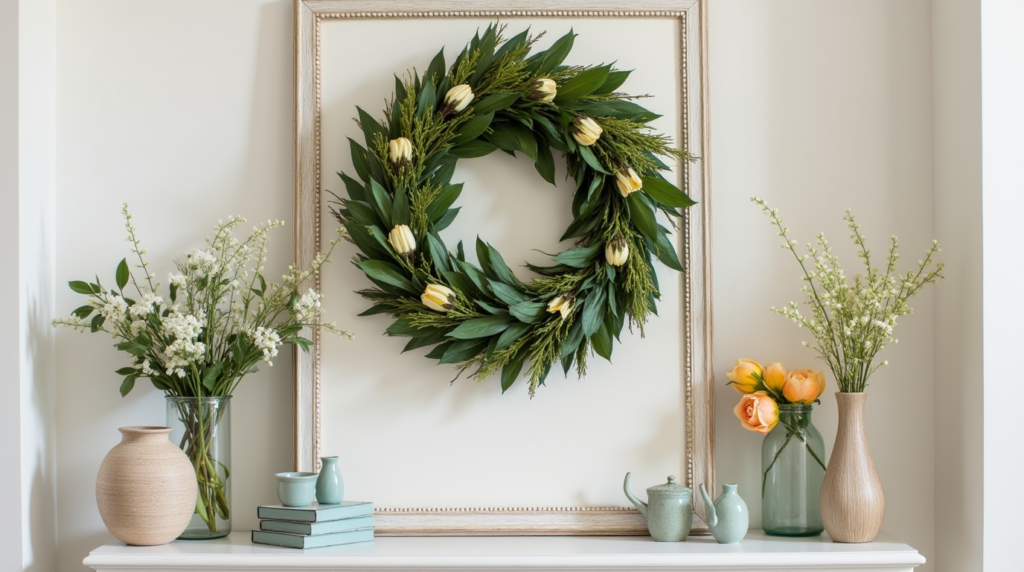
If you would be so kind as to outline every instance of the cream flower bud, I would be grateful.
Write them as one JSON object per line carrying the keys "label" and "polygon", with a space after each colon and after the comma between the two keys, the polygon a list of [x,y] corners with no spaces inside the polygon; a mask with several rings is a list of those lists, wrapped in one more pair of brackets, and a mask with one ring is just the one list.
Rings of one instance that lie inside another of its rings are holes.
{"label": "cream flower bud", "polygon": [[393,167],[397,168],[410,164],[412,157],[412,144],[410,140],[404,137],[400,137],[389,141],[389,159]]}
{"label": "cream flower bud", "polygon": [[585,115],[581,115],[573,118],[573,136],[577,143],[584,146],[589,146],[594,144],[600,137],[603,131],[600,125],[593,119]]}
{"label": "cream flower bud", "polygon": [[625,167],[626,171],[620,170],[616,171],[616,182],[618,190],[623,197],[627,197],[631,193],[642,189],[642,181],[632,167]]}
{"label": "cream flower bud", "polygon": [[618,237],[606,243],[605,250],[605,258],[607,262],[613,266],[618,267],[622,266],[627,261],[629,254],[629,250],[628,243],[622,237]]}
{"label": "cream flower bud", "polygon": [[459,84],[448,90],[444,99],[444,107],[442,112],[445,116],[463,111],[473,100],[475,96],[468,84]]}
{"label": "cream flower bud", "polygon": [[397,254],[411,261],[416,248],[416,240],[409,226],[404,225],[396,225],[391,231],[388,236],[388,241],[391,245]]}
{"label": "cream flower bud", "polygon": [[552,78],[542,77],[533,81],[529,87],[527,94],[529,99],[542,102],[549,102],[553,101],[557,94],[557,84]]}
{"label": "cream flower bud", "polygon": [[547,305],[547,311],[550,313],[560,313],[563,320],[567,318],[571,314],[573,307],[572,297],[567,296],[563,296],[559,295],[549,301]]}
{"label": "cream flower bud", "polygon": [[429,284],[421,296],[421,302],[430,309],[440,312],[447,312],[454,308],[456,297],[454,292],[446,286],[435,284]]}

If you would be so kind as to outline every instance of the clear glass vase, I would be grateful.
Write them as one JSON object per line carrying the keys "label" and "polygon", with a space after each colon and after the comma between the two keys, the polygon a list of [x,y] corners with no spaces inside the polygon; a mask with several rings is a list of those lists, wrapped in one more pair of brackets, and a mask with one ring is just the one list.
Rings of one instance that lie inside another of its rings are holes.
{"label": "clear glass vase", "polygon": [[231,532],[230,471],[230,397],[166,397],[167,407],[167,425],[173,429],[169,439],[184,451],[194,467],[198,486],[198,495],[194,514],[187,528],[178,538],[185,539],[208,539],[226,536]]}
{"label": "clear glass vase", "polygon": [[779,404],[779,424],[765,437],[762,447],[762,528],[766,534],[781,536],[812,536],[820,534],[823,530],[818,502],[820,490],[825,471],[824,443],[821,435],[811,422],[812,406],[799,404]]}

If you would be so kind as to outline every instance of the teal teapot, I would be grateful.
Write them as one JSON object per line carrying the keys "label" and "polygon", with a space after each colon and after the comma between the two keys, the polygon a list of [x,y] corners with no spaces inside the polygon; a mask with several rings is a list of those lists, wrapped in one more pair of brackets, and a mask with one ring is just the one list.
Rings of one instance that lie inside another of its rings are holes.
{"label": "teal teapot", "polygon": [[630,482],[631,474],[627,472],[624,483],[624,491],[627,497],[646,519],[649,531],[655,541],[672,542],[684,541],[689,533],[692,521],[692,490],[676,483],[674,476],[669,476],[667,483],[647,488],[648,499],[646,503],[634,496],[630,490]]}

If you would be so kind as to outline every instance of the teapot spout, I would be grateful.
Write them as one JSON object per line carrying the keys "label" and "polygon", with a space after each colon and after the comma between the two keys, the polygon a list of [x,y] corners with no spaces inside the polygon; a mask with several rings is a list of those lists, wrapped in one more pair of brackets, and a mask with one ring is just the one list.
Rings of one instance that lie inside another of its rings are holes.
{"label": "teapot spout", "polygon": [[716,509],[711,498],[707,492],[704,483],[701,483],[699,487],[701,493],[704,498],[708,516],[707,523],[709,527],[716,527],[718,523]]}
{"label": "teapot spout", "polygon": [[645,518],[646,517],[648,505],[632,494],[630,490],[630,483],[631,473],[627,472],[624,482],[624,491],[626,496]]}

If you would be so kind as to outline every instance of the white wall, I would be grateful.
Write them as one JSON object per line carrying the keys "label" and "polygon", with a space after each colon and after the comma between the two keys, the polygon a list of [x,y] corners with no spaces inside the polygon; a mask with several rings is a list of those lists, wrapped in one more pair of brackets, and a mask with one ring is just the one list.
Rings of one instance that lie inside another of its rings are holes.
{"label": "white wall", "polygon": [[[144,242],[161,281],[166,284],[167,263],[209,232],[218,218],[237,213],[254,222],[274,218],[289,220],[273,239],[269,275],[283,274],[291,257],[291,2],[253,2],[248,0],[159,2],[61,0],[58,4],[57,33],[58,111],[57,308],[62,314],[80,305],[79,297],[66,288],[66,281],[98,275],[110,284],[117,261],[129,253],[119,209],[123,201],[131,202]],[[111,540],[95,508],[94,479],[103,455],[119,441],[119,426],[164,423],[165,416],[162,395],[143,382],[124,400],[117,393],[121,381],[113,372],[125,362],[103,335],[80,335],[60,329],[58,338],[59,552],[59,570],[80,570],[81,560],[93,547]],[[233,403],[234,506],[236,530],[252,529],[255,523],[255,505],[274,500],[273,474],[291,467],[290,355],[281,355],[272,369],[247,378]]]}
{"label": "white wall", "polygon": [[[796,269],[777,246],[777,238],[748,196],[760,194],[780,209],[800,241],[825,230],[850,265],[854,259],[846,245],[841,211],[852,207],[875,244],[898,233],[906,260],[913,261],[933,237],[930,17],[927,0],[841,2],[835,1],[713,0],[710,43],[717,370],[723,381],[717,396],[718,472],[721,481],[739,483],[758,520],[759,436],[740,429],[731,412],[738,394],[724,386],[724,373],[736,357],[747,356],[797,367],[818,365],[800,343],[802,333],[766,309],[799,297]],[[68,280],[110,274],[126,249],[118,213],[122,200],[132,203],[152,261],[164,261],[181,252],[218,217],[237,212],[253,220],[290,217],[291,1],[138,3],[127,0],[60,0],[57,5],[57,309],[64,313],[77,305],[76,296],[62,286]],[[118,398],[115,371],[123,361],[102,336],[57,335],[59,569],[76,571],[89,549],[110,539],[94,509],[93,479],[103,455],[117,442],[117,426],[160,422],[164,417],[161,395],[142,384],[126,400]],[[931,333],[936,324],[933,291],[914,300],[919,311],[899,325],[900,344],[885,352],[892,365],[874,378],[868,408],[869,436],[888,497],[886,529],[934,558],[934,353]],[[254,505],[274,499],[269,475],[290,465],[289,362],[281,358],[273,369],[248,378],[234,405],[235,528],[242,531],[255,525]],[[835,429],[835,401],[828,395],[814,415],[830,449]],[[277,237],[272,267],[283,270],[289,258],[287,230]]]}
{"label": "white wall", "polygon": [[1016,409],[1009,397],[1015,390],[1016,357],[1024,340],[1019,326],[1024,316],[1024,300],[1020,292],[1021,233],[1018,214],[1024,209],[1024,175],[1021,171],[1021,158],[1024,154],[1024,74],[1024,40],[1017,25],[1024,19],[1024,3],[1007,0],[982,0],[981,5],[981,73],[983,217],[984,260],[983,264],[984,306],[984,473],[983,563],[986,571],[1019,569],[1021,560],[1018,539],[1012,530],[1018,526],[1020,513],[1024,508],[1024,493],[1017,478],[1024,469],[1021,441],[1005,420],[1011,419]]}
{"label": "white wall", "polygon": [[0,262],[6,270],[0,289],[0,311],[2,359],[8,373],[1,383],[5,397],[0,407],[0,456],[7,461],[0,470],[0,483],[8,496],[0,508],[0,570],[53,570],[56,561],[55,498],[54,337],[48,325],[53,313],[54,235],[53,231],[55,135],[54,99],[55,95],[55,2],[44,0],[36,2],[6,0],[0,3],[0,148],[0,225],[3,245]]}

